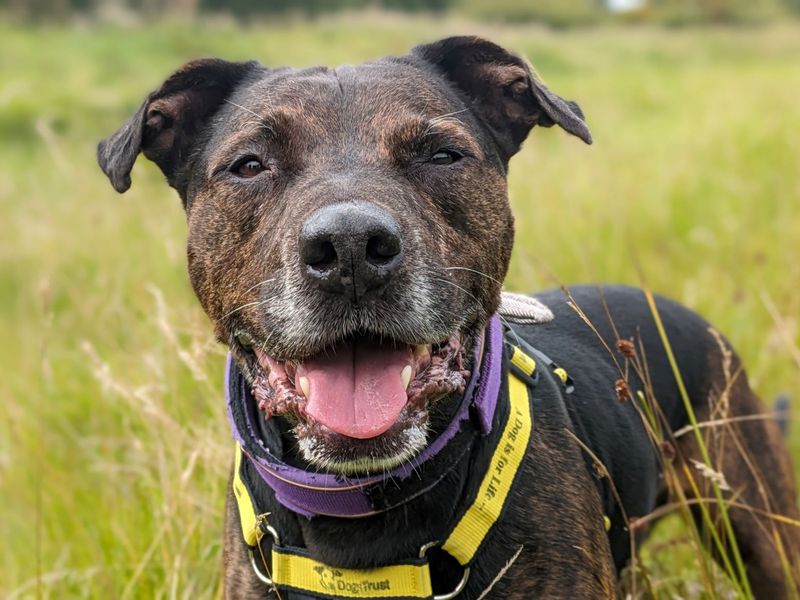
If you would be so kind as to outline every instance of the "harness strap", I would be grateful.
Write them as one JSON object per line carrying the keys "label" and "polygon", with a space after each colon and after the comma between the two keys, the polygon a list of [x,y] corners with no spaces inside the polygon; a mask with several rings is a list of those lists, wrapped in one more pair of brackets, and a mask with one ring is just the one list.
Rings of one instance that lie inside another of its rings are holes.
{"label": "harness strap", "polygon": [[289,589],[326,596],[356,598],[429,599],[433,596],[429,566],[425,558],[405,563],[392,565],[370,570],[330,567],[308,556],[299,548],[273,547],[272,556],[273,583],[280,589]]}
{"label": "harness strap", "polygon": [[419,558],[373,569],[349,569],[329,566],[311,557],[305,549],[281,545],[278,534],[267,522],[267,514],[260,514],[241,474],[243,450],[237,442],[233,487],[239,511],[243,537],[254,556],[260,549],[261,538],[268,532],[272,535],[271,573],[264,575],[253,560],[253,566],[261,580],[278,589],[289,589],[324,598],[360,598],[448,600],[463,591],[469,574],[469,568],[502,512],[524,458],[532,430],[531,397],[530,393],[538,377],[535,360],[518,346],[512,346],[511,367],[508,371],[509,412],[502,432],[497,438],[492,456],[475,495],[442,545],[442,549],[455,558],[464,569],[464,575],[457,588],[448,594],[433,596],[429,564],[424,552],[434,543],[422,547]]}
{"label": "harness strap", "polygon": [[234,463],[234,473],[232,485],[233,490],[237,503],[238,510],[243,537],[247,545],[251,547],[257,546],[264,533],[259,523],[266,517],[256,514],[255,504],[246,485],[243,480],[241,475],[242,459],[243,453],[241,445],[237,440]]}
{"label": "harness strap", "polygon": [[[499,439],[475,499],[464,514],[441,548],[457,559],[462,566],[467,566],[471,563],[491,528],[499,517],[526,452],[532,429],[531,406],[527,383],[515,374],[514,370],[510,370],[508,379],[510,410],[504,429]],[[533,376],[536,366],[536,362],[516,347],[512,355],[512,362],[523,370],[528,377]]]}

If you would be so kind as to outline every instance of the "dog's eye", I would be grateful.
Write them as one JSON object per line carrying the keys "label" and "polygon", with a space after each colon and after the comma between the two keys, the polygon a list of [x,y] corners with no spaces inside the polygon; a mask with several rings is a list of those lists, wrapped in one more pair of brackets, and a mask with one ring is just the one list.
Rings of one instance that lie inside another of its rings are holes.
{"label": "dog's eye", "polygon": [[236,162],[231,169],[232,172],[238,176],[244,178],[251,178],[261,173],[265,168],[261,161],[254,157],[250,156]]}
{"label": "dog's eye", "polygon": [[462,155],[455,151],[442,149],[434,153],[429,161],[435,165],[448,165],[453,163],[462,158]]}

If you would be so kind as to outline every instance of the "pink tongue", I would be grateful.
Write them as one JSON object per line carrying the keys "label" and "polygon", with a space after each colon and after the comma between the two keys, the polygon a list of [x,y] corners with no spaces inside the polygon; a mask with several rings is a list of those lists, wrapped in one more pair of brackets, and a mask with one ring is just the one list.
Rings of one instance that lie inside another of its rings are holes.
{"label": "pink tongue", "polygon": [[335,355],[325,356],[308,361],[298,366],[295,379],[300,390],[300,377],[306,377],[308,381],[306,412],[317,421],[338,433],[353,438],[367,439],[380,435],[394,424],[407,401],[407,393],[402,381],[401,371],[412,362],[411,350],[390,349],[373,342],[359,342],[338,347]]}

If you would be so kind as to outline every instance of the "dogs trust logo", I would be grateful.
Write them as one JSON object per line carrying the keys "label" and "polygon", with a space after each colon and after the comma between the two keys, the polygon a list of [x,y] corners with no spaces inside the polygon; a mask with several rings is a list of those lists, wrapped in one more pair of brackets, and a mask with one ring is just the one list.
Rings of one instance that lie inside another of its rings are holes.
{"label": "dogs trust logo", "polygon": [[358,594],[373,591],[385,591],[390,590],[390,584],[387,579],[376,581],[367,580],[357,581],[349,581],[343,577],[343,573],[339,570],[321,566],[318,566],[313,568],[320,578],[319,583],[322,588],[331,592],[348,592],[352,594]]}
{"label": "dogs trust logo", "polygon": [[342,576],[341,571],[320,566],[313,568],[320,576],[320,584],[322,588],[332,591],[337,591],[336,579]]}

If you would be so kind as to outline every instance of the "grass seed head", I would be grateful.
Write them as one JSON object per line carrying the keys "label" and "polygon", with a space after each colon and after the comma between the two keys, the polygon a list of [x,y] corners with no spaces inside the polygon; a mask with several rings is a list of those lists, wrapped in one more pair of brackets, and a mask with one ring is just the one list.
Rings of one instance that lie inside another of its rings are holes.
{"label": "grass seed head", "polygon": [[625,357],[631,359],[635,358],[635,346],[631,340],[623,339],[618,339],[616,343],[617,350]]}
{"label": "grass seed head", "polygon": [[620,378],[615,381],[615,389],[617,396],[618,400],[622,402],[626,402],[631,399],[631,393],[629,387],[627,383],[624,379]]}

